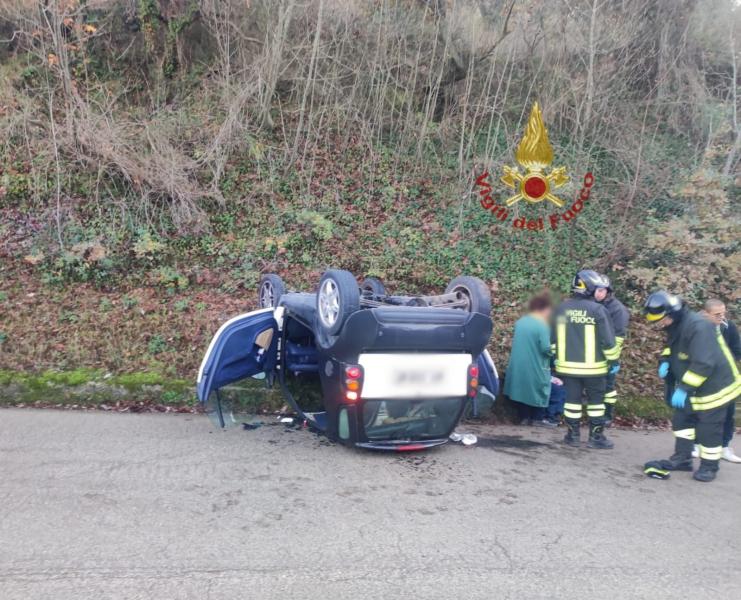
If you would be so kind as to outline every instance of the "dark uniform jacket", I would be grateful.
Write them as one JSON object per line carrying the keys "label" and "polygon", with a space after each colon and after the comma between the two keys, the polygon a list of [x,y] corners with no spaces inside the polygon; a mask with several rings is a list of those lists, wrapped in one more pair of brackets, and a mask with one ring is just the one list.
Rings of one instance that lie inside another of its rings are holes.
{"label": "dark uniform jacket", "polygon": [[605,307],[610,317],[614,332],[616,341],[621,348],[627,335],[628,327],[630,318],[630,314],[627,308],[616,298],[611,293],[602,303]]}
{"label": "dark uniform jacket", "polygon": [[741,338],[739,335],[738,329],[734,323],[730,321],[727,321],[721,325],[721,333],[735,360],[741,359]]}
{"label": "dark uniform jacket", "polygon": [[559,375],[578,377],[597,377],[607,375],[610,362],[618,361],[620,350],[616,342],[610,318],[604,306],[592,299],[574,296],[561,304],[556,310],[552,332],[552,346],[555,357],[555,370]]}
{"label": "dark uniform jacket", "polygon": [[732,355],[718,327],[701,315],[690,311],[685,308],[679,319],[667,328],[667,346],[662,353],[662,360],[669,360],[671,373],[678,387],[684,389],[689,395],[693,410],[709,410],[723,405],[735,399],[741,392],[741,377]]}

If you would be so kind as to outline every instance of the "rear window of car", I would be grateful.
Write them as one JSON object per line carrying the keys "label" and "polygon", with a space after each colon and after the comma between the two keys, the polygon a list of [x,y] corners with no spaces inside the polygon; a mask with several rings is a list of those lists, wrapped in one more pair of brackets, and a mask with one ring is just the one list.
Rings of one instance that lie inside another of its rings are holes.
{"label": "rear window of car", "polygon": [[464,399],[459,397],[451,398],[419,399],[399,399],[365,400],[363,407],[363,421],[366,435],[369,440],[424,439],[445,437],[457,422]]}

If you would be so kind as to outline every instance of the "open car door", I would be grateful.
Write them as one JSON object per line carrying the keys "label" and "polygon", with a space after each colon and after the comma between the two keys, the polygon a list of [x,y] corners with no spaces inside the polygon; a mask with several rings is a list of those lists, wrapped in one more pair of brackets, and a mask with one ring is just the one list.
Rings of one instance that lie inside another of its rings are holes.
{"label": "open car door", "polygon": [[273,308],[265,308],[234,317],[221,326],[211,341],[199,369],[197,381],[197,396],[215,422],[222,427],[228,425],[231,410],[222,400],[220,392],[221,388],[246,378],[269,373],[275,369],[277,361],[278,327]]}

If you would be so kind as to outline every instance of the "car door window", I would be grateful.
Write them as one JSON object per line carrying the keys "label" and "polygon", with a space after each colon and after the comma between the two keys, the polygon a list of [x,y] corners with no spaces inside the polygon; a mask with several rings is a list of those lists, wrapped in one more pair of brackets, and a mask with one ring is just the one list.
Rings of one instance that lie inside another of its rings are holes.
{"label": "car door window", "polygon": [[215,424],[225,427],[241,422],[245,414],[257,412],[261,404],[266,404],[272,392],[266,389],[264,383],[251,378],[265,374],[272,374],[277,363],[278,329],[272,308],[247,313],[231,319],[221,326],[210,343],[199,370],[197,385],[198,396]]}

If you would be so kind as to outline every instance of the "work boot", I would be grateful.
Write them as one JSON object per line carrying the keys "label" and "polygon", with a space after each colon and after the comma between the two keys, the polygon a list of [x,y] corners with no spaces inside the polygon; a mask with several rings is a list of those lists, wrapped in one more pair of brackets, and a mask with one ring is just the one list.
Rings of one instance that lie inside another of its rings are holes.
{"label": "work boot", "polygon": [[573,447],[581,447],[580,432],[580,422],[576,421],[566,420],[567,432],[563,440],[564,443]]}
{"label": "work boot", "polygon": [[698,470],[693,473],[693,478],[698,481],[703,482],[712,482],[716,477],[718,469],[718,461],[711,461],[702,459]]}
{"label": "work boot", "polygon": [[587,443],[587,448],[598,449],[611,449],[614,447],[614,443],[604,436],[604,427],[603,423],[590,423],[590,430],[589,439]]}
{"label": "work boot", "polygon": [[665,470],[674,471],[692,471],[693,469],[692,457],[687,454],[681,454],[675,453],[668,459],[662,459],[648,462],[644,467],[653,467]]}

